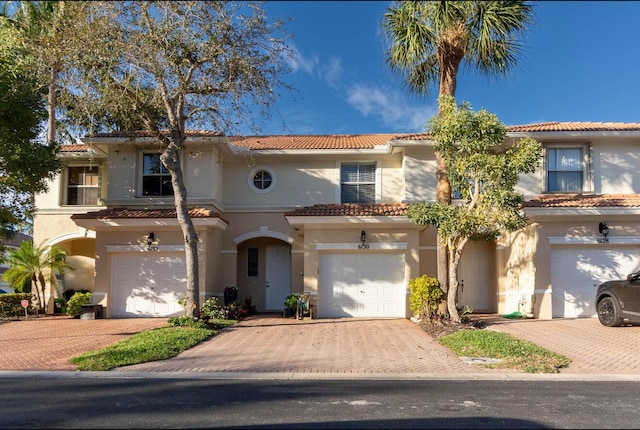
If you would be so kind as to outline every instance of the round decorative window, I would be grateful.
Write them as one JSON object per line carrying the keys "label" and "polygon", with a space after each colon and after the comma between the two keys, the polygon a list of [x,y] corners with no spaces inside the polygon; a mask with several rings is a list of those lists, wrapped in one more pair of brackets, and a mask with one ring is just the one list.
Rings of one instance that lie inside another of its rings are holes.
{"label": "round decorative window", "polygon": [[276,179],[275,173],[271,169],[264,167],[260,166],[253,169],[250,173],[248,178],[250,187],[254,192],[261,193],[266,193],[272,190],[275,185]]}

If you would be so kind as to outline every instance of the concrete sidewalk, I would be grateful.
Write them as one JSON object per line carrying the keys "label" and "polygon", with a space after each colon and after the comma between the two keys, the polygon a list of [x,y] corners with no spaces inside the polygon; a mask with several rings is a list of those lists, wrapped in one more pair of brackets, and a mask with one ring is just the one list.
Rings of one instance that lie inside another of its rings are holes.
{"label": "concrete sidewalk", "polygon": [[[452,352],[435,341],[417,325],[407,319],[371,319],[361,318],[298,320],[271,315],[260,315],[247,319],[172,359],[119,368],[107,373],[157,375],[201,373],[224,375],[296,375],[300,377],[391,377],[403,375],[426,377],[515,377],[522,374],[516,371],[490,369],[465,363]],[[67,360],[84,352],[96,350],[136,333],[166,325],[166,318],[144,319],[111,319],[81,320],[64,317],[45,317],[0,324],[0,370],[60,371],[77,369]],[[561,375],[615,377],[621,375],[640,376],[640,325],[612,328],[604,327],[595,319],[551,320],[509,320],[493,314],[477,317],[488,323],[490,329],[508,333],[569,357],[573,360],[569,367],[561,370]]]}

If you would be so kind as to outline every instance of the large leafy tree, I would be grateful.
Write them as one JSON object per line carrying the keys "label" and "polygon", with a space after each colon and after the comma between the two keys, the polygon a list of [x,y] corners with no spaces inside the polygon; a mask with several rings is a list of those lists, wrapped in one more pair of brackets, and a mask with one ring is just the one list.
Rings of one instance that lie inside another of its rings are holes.
{"label": "large leafy tree", "polygon": [[514,190],[521,174],[532,173],[539,164],[542,149],[540,143],[528,137],[506,146],[506,128],[496,116],[484,110],[474,112],[468,103],[457,106],[452,97],[444,96],[440,100],[440,113],[429,122],[430,132],[436,142],[435,146],[445,161],[452,186],[461,193],[461,204],[425,203],[413,203],[408,206],[407,215],[415,224],[436,226],[447,244],[449,264],[448,272],[449,288],[447,294],[447,309],[452,320],[460,321],[457,303],[458,279],[458,266],[466,244],[471,239],[496,240],[504,231],[514,231],[526,226],[527,221],[522,210],[524,196]]}
{"label": "large leafy tree", "polygon": [[187,275],[186,314],[193,317],[198,307],[198,271],[197,234],[188,213],[187,196],[180,161],[187,129],[204,128],[230,134],[242,120],[243,125],[251,125],[255,107],[262,107],[265,115],[277,96],[276,88],[289,88],[280,76],[289,70],[286,59],[290,54],[282,20],[269,20],[260,4],[222,1],[137,1],[133,2],[89,2],[89,18],[82,28],[76,30],[76,59],[60,99],[69,109],[69,114],[90,131],[124,131],[145,130],[154,136],[161,151],[161,159],[171,176],[177,217],[185,239]]}
{"label": "large leafy tree", "polygon": [[31,70],[38,86],[36,91],[46,91],[47,107],[47,142],[53,145],[56,141],[57,128],[56,117],[59,75],[63,71],[70,48],[73,44],[74,27],[84,8],[84,2],[71,2],[48,0],[44,1],[23,1],[17,2],[13,12],[4,11],[5,22],[16,30],[22,44],[34,61],[34,66]]}
{"label": "large leafy tree", "polygon": [[59,169],[59,162],[56,158],[57,145],[39,142],[38,137],[42,129],[42,122],[46,116],[45,100],[32,71],[37,64],[36,59],[21,41],[21,35],[4,17],[0,17],[0,230],[4,233],[12,230],[11,226],[18,225],[32,217],[34,209],[32,194],[47,191],[47,181],[53,178]]}
{"label": "large leafy tree", "polygon": [[[394,2],[384,15],[383,28],[390,42],[385,59],[392,71],[400,75],[410,91],[420,95],[427,95],[434,87],[438,88],[439,96],[456,96],[458,70],[463,64],[488,76],[501,76],[512,70],[518,62],[522,46],[521,42],[525,32],[533,17],[532,5],[524,1],[408,1]],[[440,153],[436,153],[437,165],[437,180],[436,201],[443,204],[451,204],[451,188],[447,174],[446,165]],[[438,278],[444,291],[448,290],[447,264],[448,258],[445,240],[438,231],[437,264]]]}

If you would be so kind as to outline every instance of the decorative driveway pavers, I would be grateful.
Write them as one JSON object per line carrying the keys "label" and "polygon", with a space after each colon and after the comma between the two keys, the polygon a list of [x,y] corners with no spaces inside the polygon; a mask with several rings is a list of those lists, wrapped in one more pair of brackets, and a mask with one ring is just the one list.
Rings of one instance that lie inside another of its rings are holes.
{"label": "decorative driveway pavers", "polygon": [[[234,375],[259,375],[285,374],[311,378],[317,375],[348,377],[392,377],[398,375],[424,377],[454,377],[469,378],[496,375],[515,377],[518,371],[487,369],[480,366],[466,364],[447,348],[441,345],[410,320],[351,318],[340,319],[298,320],[271,315],[260,315],[247,319],[172,359],[124,367],[111,372],[140,372],[149,374],[203,372]],[[167,325],[167,318],[143,318],[82,320],[65,317],[40,317],[0,323],[0,370],[73,371],[77,368],[67,360],[85,352],[97,350],[135,333]],[[493,315],[476,316],[488,323],[490,329],[508,333],[569,357],[573,360],[569,367],[560,371],[564,376],[599,375],[604,377],[618,375],[640,376],[640,325],[611,328],[602,326],[597,319],[512,320]]]}
{"label": "decorative driveway pavers", "polygon": [[106,319],[84,320],[71,318],[66,316],[56,317],[47,316],[0,323],[0,370],[76,370],[77,366],[68,362],[70,358],[89,351],[97,350],[139,332],[167,325],[167,320],[155,318],[117,319]]}
{"label": "decorative driveway pavers", "polygon": [[200,344],[169,360],[146,363],[114,369],[118,372],[138,371],[153,372],[230,372],[364,375],[379,374],[457,374],[510,372],[503,370],[486,369],[465,364],[452,352],[438,343],[414,323],[406,319],[377,319],[357,318],[306,320],[285,319],[276,317],[259,317],[246,320],[231,328],[226,329],[216,337]]}

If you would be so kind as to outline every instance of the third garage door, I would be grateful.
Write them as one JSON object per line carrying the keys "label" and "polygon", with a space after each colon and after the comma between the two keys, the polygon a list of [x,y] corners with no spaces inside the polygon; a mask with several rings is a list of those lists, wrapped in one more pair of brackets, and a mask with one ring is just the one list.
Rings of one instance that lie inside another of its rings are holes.
{"label": "third garage door", "polygon": [[320,254],[319,281],[319,317],[324,318],[349,317],[405,317],[406,299],[406,285],[404,273],[404,252],[361,252],[353,253],[337,252]]}
{"label": "third garage door", "polygon": [[559,247],[552,251],[551,266],[553,317],[575,318],[580,317],[592,317],[596,315],[596,311],[594,302],[597,286],[604,281],[616,279],[623,279],[640,265],[640,251],[635,247],[607,247],[579,246],[577,247]]}

